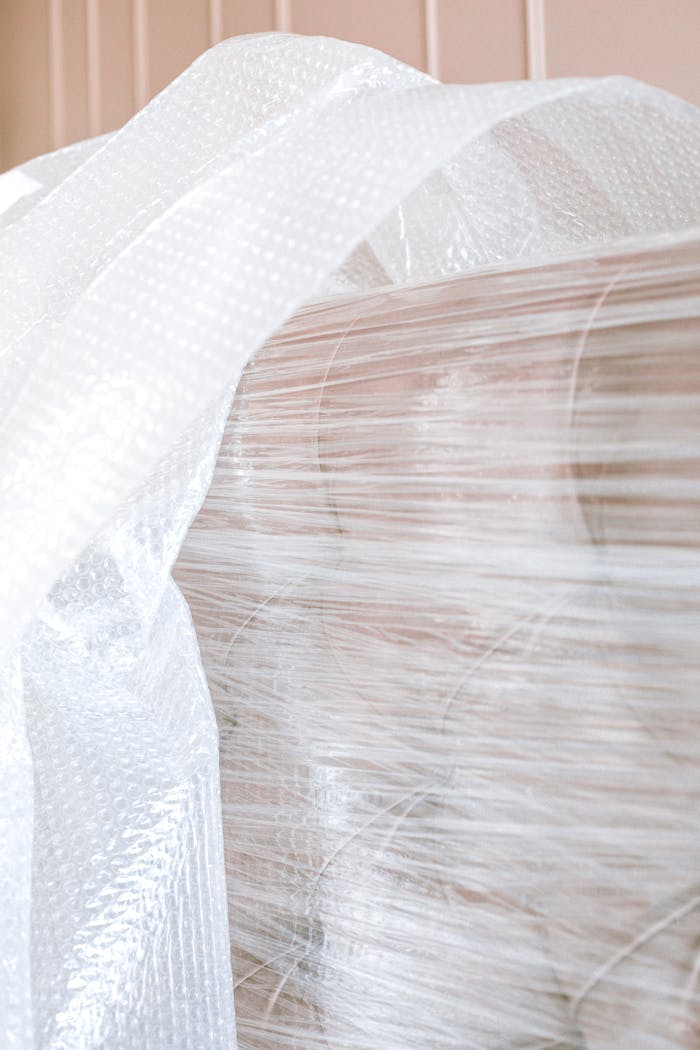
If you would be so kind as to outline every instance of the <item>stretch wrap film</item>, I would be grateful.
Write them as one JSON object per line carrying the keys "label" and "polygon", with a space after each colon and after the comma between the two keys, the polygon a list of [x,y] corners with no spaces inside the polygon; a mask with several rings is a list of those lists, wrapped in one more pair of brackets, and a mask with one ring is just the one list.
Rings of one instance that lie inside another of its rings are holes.
{"label": "stretch wrap film", "polygon": [[33,161],[11,174],[16,198],[2,214],[0,396],[0,1048],[20,1050],[691,1050],[700,1040],[700,348],[700,112],[675,98],[625,78],[449,87],[372,50],[332,40],[273,35],[232,39],[211,50],[118,132]]}

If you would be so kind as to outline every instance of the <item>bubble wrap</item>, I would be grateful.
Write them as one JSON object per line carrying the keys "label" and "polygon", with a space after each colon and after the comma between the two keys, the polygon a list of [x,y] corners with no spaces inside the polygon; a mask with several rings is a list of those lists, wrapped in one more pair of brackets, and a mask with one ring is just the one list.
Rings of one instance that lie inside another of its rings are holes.
{"label": "bubble wrap", "polygon": [[[626,347],[640,312],[652,323],[695,319],[686,295],[667,307],[674,270],[662,247],[680,244],[700,214],[700,115],[680,101],[623,78],[449,88],[374,51],[335,41],[277,35],[230,40],[208,52],[119,132],[32,162],[23,171],[41,185],[2,214],[0,405],[1,692],[3,702],[0,1022],[3,1045],[24,1049],[245,1047],[352,1048],[584,1046],[590,990],[580,974],[606,965],[589,944],[616,951],[615,937],[566,942],[568,895],[554,911],[562,964],[542,961],[541,899],[562,894],[564,866],[552,865],[551,885],[524,881],[516,860],[566,848],[550,831],[507,850],[477,850],[478,836],[495,818],[530,828],[541,804],[555,824],[565,817],[507,762],[495,782],[462,769],[454,754],[497,755],[517,737],[506,698],[521,680],[524,707],[556,656],[535,646],[502,655],[516,666],[493,703],[504,713],[504,741],[452,727],[440,702],[490,645],[551,578],[583,571],[568,546],[557,563],[557,528],[546,521],[528,542],[527,574],[500,536],[519,522],[477,491],[478,511],[468,525],[464,449],[520,499],[512,452],[523,438],[535,464],[556,459],[567,413],[551,421],[542,398],[533,434],[517,415],[521,401],[548,389],[529,333],[592,335],[608,279],[616,272],[595,253],[614,239],[653,254],[653,294],[622,299]],[[503,344],[518,358],[505,389],[488,367],[479,380],[499,396],[473,406],[457,365],[478,334],[485,352]],[[593,1008],[591,1046],[667,1046],[667,1028],[617,1020],[613,1039]],[[209,487],[226,423],[235,452],[188,541],[179,569],[200,633],[170,572]],[[503,276],[480,313],[460,315],[459,274],[488,266]],[[231,414],[233,393],[251,356],[305,303],[327,302],[262,351],[260,417],[249,372]],[[572,612],[564,664],[594,674],[598,652]],[[303,397],[343,366],[350,371],[324,418]],[[572,360],[553,357],[552,404],[568,404]],[[217,726],[209,690],[217,697],[227,795],[224,845]],[[360,543],[349,562],[338,544],[348,517],[358,523]],[[396,285],[420,313],[376,309]],[[409,479],[436,470],[428,449],[439,449],[439,497]],[[643,537],[639,545],[687,549],[663,519],[661,536]],[[597,524],[607,475],[597,471],[586,513]],[[469,627],[463,625],[464,564],[477,582]],[[446,543],[415,562],[416,529]],[[329,476],[322,444],[330,440],[347,482]],[[553,677],[536,705],[556,726]],[[354,328],[364,333],[356,357],[345,363],[340,349]],[[590,822],[612,849],[611,827],[590,808]],[[666,856],[675,861],[683,816],[676,816]],[[568,268],[533,269],[532,259],[568,259]],[[526,816],[508,806],[523,791],[534,801]],[[595,897],[583,868],[577,907]],[[595,621],[599,591],[583,603],[587,625]],[[692,447],[693,428],[674,436],[672,449]],[[666,869],[661,862],[643,894],[652,898]],[[664,662],[694,681],[672,647]],[[232,973],[224,853],[230,869]],[[325,592],[335,626],[315,614]],[[384,328],[388,358],[370,362]],[[692,602],[674,635],[687,642]],[[618,526],[631,541],[637,506]],[[439,635],[455,658],[421,643]],[[234,1022],[233,981],[240,983],[238,1036]],[[585,319],[569,312],[584,287]],[[641,878],[638,854],[631,849],[628,875]],[[521,579],[515,591],[485,581]],[[283,609],[282,625],[257,611]],[[355,372],[358,398],[343,400]],[[445,359],[419,363],[433,346]],[[450,623],[472,639],[458,646]],[[376,698],[363,708],[367,676]],[[387,656],[392,630],[404,639]],[[465,900],[481,904],[462,921]],[[442,278],[450,294],[423,283]],[[600,896],[615,894],[601,875]],[[658,819],[646,795],[642,813]]]}

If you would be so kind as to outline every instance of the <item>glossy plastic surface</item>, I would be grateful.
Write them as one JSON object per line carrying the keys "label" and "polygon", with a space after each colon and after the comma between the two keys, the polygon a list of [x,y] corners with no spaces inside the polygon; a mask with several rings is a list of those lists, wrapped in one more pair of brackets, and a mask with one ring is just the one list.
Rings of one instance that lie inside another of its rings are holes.
{"label": "glossy plastic surface", "polygon": [[[0,820],[7,845],[0,869],[2,1037],[12,1048],[229,1048],[235,1045],[228,920],[233,931],[235,978],[244,990],[240,1046],[530,1046],[560,1036],[560,979],[580,1032],[590,977],[616,951],[615,937],[591,932],[602,953],[563,949],[563,974],[542,960],[533,927],[545,891],[565,932],[591,900],[588,879],[611,849],[641,888],[651,844],[635,820],[661,821],[648,796],[634,812],[629,850],[589,797],[539,787],[511,755],[537,732],[545,743],[527,759],[543,768],[551,752],[588,762],[556,730],[563,683],[598,673],[591,641],[572,626],[576,652],[530,646],[509,657],[512,672],[477,691],[485,721],[452,727],[450,695],[481,669],[494,641],[530,614],[548,625],[540,597],[566,602],[571,575],[588,573],[585,542],[556,547],[571,522],[555,514],[563,441],[574,412],[578,355],[547,339],[571,332],[567,302],[587,299],[580,346],[597,325],[594,247],[628,238],[635,258],[651,251],[658,292],[624,301],[619,321],[626,353],[638,345],[634,325],[697,318],[693,305],[673,306],[663,246],[683,246],[700,216],[700,115],[688,105],[626,79],[446,87],[377,53],[336,41],[270,35],[230,41],[210,51],[118,133],[27,164],[24,174],[42,184],[3,213],[0,386],[2,745]],[[663,570],[611,559],[639,576],[646,630],[657,626],[695,571],[688,540],[664,518],[643,545],[661,548]],[[181,568],[200,629],[201,654],[187,605],[169,573],[206,494],[227,418],[240,431],[222,534],[192,533]],[[226,715],[227,840],[235,895],[227,918],[217,730],[209,689],[227,689],[235,652],[235,693],[256,716],[237,731]],[[453,323],[452,292],[419,284],[492,266],[510,294]],[[676,859],[692,786],[693,708],[681,690],[681,764],[666,861]],[[269,348],[251,366],[264,385],[251,416],[249,385],[229,412],[245,364],[303,304],[323,296],[337,302],[294,320],[288,360]],[[680,401],[663,454],[682,499],[695,438]],[[387,290],[409,286],[406,313],[366,325]],[[310,588],[282,629],[257,611],[284,609],[301,572]],[[546,888],[515,873],[546,854],[553,874]],[[594,521],[611,478],[593,470],[589,514]],[[596,412],[584,430],[584,474],[600,439]],[[478,370],[461,351],[477,345],[480,367],[500,345],[513,357]],[[580,854],[549,826],[587,827]],[[625,544],[634,532],[652,487],[620,524]],[[663,867],[660,859],[641,903],[653,907]],[[524,499],[530,469],[544,494],[536,506]],[[687,658],[672,650],[680,682],[694,682]],[[202,631],[202,614],[220,628],[213,651]],[[603,431],[620,408],[618,394],[604,402]],[[549,272],[530,263],[553,255],[570,262]],[[577,714],[585,701],[582,687],[563,698]],[[307,404],[304,391],[322,389],[331,399]],[[583,616],[597,623],[597,588]],[[461,904],[485,899],[463,924]],[[544,273],[567,277],[550,295]],[[688,623],[681,616],[672,636],[687,641]],[[356,529],[351,561],[341,547]]]}

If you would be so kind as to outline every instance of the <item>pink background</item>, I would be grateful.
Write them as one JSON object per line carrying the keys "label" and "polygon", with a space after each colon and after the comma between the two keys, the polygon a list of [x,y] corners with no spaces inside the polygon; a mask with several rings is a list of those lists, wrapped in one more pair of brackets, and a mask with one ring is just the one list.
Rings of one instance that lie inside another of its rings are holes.
{"label": "pink background", "polygon": [[700,105],[700,0],[0,0],[0,170],[36,154],[118,126],[213,42],[230,35],[274,29],[338,36],[376,46],[443,79],[460,82],[625,73],[658,85]]}

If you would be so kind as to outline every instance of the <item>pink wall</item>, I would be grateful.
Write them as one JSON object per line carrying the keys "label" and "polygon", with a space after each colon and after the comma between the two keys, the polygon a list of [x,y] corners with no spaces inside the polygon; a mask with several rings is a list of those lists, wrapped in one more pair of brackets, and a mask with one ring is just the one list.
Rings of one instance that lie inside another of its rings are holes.
{"label": "pink wall", "polygon": [[657,84],[700,105],[700,0],[0,0],[0,168],[6,168],[39,152],[118,126],[213,42],[230,35],[274,29],[339,36],[377,46],[448,81],[478,81],[623,72]]}

